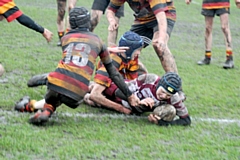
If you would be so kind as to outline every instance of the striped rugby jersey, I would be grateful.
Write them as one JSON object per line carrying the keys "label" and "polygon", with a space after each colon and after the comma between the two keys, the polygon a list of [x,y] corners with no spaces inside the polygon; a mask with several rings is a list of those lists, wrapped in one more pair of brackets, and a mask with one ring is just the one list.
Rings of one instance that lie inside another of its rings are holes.
{"label": "striped rugby jersey", "polygon": [[97,57],[100,56],[100,58],[105,65],[112,62],[106,47],[98,36],[91,32],[78,29],[79,30],[72,30],[67,33],[62,39],[62,48],[63,52],[62,54],[62,58],[59,62],[57,67],[55,71],[50,73],[48,77],[48,88],[71,98],[79,102],[89,90],[88,88],[89,82],[92,76]]}
{"label": "striped rugby jersey", "polygon": [[0,0],[0,15],[2,15],[6,18],[8,22],[10,22],[14,20],[23,14],[16,5],[13,0]]}
{"label": "striped rugby jersey", "polygon": [[226,8],[230,8],[230,4],[229,0],[203,0],[202,7],[204,9],[215,9]]}
{"label": "striped rugby jersey", "polygon": [[[180,97],[178,93],[174,94],[170,99],[165,100],[161,100],[157,99],[157,97],[156,93],[157,89],[156,87],[159,82],[161,78],[155,74],[149,74],[149,73],[140,76],[136,79],[130,81],[126,81],[131,92],[132,92],[141,100],[145,99],[146,98],[152,98],[154,101],[154,105],[152,109],[149,108],[148,112],[152,111],[158,106],[164,104],[170,104],[174,106],[176,110],[176,115],[182,118],[189,116],[187,108]],[[104,91],[104,94],[110,99],[126,106],[130,107],[130,106],[127,101],[125,101],[115,97],[113,92],[117,89],[116,85],[112,83],[112,85]]]}
{"label": "striped rugby jersey", "polygon": [[[124,63],[121,58],[116,54],[118,53],[111,53],[110,55],[112,59],[113,63],[113,64],[116,68],[118,72],[122,75],[124,79],[129,79],[131,80],[137,78],[138,76],[137,70],[139,69],[138,60],[138,58],[135,59],[128,62],[129,63]],[[94,77],[94,81],[97,83],[102,85],[108,87],[111,85],[112,81],[109,77],[109,75],[106,70],[106,69],[102,63],[101,62],[98,66],[96,73]]]}
{"label": "striped rugby jersey", "polygon": [[155,15],[160,12],[166,12],[169,10],[174,10],[174,14],[175,12],[175,8],[173,5],[173,1],[171,0],[111,0],[111,1],[108,8],[109,9],[116,13],[117,9],[119,9],[121,5],[122,5],[126,2],[128,3],[130,7],[134,12],[135,19],[135,23],[139,23],[143,24],[151,21],[156,20],[156,19]]}

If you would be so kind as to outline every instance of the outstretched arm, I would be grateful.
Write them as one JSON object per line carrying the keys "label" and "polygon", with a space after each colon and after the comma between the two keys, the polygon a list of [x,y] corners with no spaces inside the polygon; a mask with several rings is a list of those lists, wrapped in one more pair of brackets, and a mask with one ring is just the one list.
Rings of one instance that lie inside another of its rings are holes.
{"label": "outstretched arm", "polygon": [[94,101],[96,104],[100,104],[100,105],[105,107],[108,108],[113,109],[119,112],[126,114],[130,114],[131,112],[132,111],[128,109],[123,106],[122,105],[108,99],[102,94],[106,87],[102,85],[98,84],[94,84],[94,85],[91,91],[90,96],[90,100]]}
{"label": "outstretched arm", "polygon": [[50,42],[52,38],[53,34],[48,29],[44,28],[40,25],[36,23],[29,17],[24,14],[23,14],[17,18],[17,21],[21,24],[31,29],[36,31],[37,32],[41,33],[45,38],[48,41],[46,42]]}

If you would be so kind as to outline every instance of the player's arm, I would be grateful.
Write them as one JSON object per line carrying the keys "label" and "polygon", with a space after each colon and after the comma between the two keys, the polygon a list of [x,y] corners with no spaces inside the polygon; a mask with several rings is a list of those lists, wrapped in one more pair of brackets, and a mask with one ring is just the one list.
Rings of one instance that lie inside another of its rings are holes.
{"label": "player's arm", "polygon": [[44,32],[44,28],[38,24],[34,22],[31,18],[24,14],[23,14],[17,18],[17,21],[21,24],[31,29],[36,31],[37,32],[41,33],[42,35]]}
{"label": "player's arm", "polygon": [[187,126],[191,124],[191,119],[189,115],[187,115],[187,116],[183,118],[184,117],[179,117],[181,118],[168,122],[170,121],[165,121],[161,119],[159,119],[161,118],[155,115],[151,114],[148,116],[148,120],[151,122],[156,124],[160,126],[165,126],[174,125]]}
{"label": "player's arm", "polygon": [[127,98],[128,96],[128,102],[133,106],[137,106],[139,104],[140,100],[130,91],[128,87],[125,83],[123,78],[119,72],[118,72],[116,68],[113,64],[108,51],[104,45],[103,50],[104,51],[100,53],[100,57],[109,75],[112,80],[123,93]]}
{"label": "player's arm", "polygon": [[105,86],[95,83],[93,87],[90,94],[90,100],[94,101],[95,103],[99,104],[104,107],[116,110],[116,111],[126,114],[130,114],[131,112],[132,111],[128,109],[123,106],[122,105],[108,99],[102,94],[103,92],[106,88]]}
{"label": "player's arm", "polygon": [[48,42],[50,42],[53,34],[48,29],[44,28],[40,25],[33,21],[31,18],[24,14],[23,14],[17,18],[16,19],[19,23],[31,29],[36,31],[37,32],[41,33],[45,38]]}
{"label": "player's arm", "polygon": [[163,119],[158,120],[158,125],[163,126],[173,125],[177,125],[186,126],[191,124],[191,120],[190,116],[186,116],[188,117],[181,118],[181,117],[178,119],[174,120],[170,122],[169,122],[162,120]]}
{"label": "player's arm", "polygon": [[118,27],[118,23],[115,17],[115,14],[117,11],[121,6],[122,5],[124,4],[124,1],[118,2],[120,1],[112,0],[111,0],[107,9],[106,13],[107,19],[109,23],[109,25],[108,30],[111,31],[116,30]]}

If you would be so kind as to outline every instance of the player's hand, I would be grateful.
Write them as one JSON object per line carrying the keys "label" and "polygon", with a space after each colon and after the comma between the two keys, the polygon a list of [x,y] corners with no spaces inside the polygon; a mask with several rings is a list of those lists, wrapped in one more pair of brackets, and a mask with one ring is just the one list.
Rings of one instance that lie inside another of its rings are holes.
{"label": "player's hand", "polygon": [[240,10],[240,0],[235,0],[236,7],[237,6]]}
{"label": "player's hand", "polygon": [[124,107],[123,107],[118,111],[120,112],[128,115],[131,114],[131,110]]}
{"label": "player's hand", "polygon": [[189,5],[191,2],[191,0],[185,0],[185,3]]}
{"label": "player's hand", "polygon": [[164,52],[166,50],[166,46],[167,46],[165,42],[162,38],[157,39],[159,40],[153,40],[153,43],[157,43],[158,49],[162,52]]}
{"label": "player's hand", "polygon": [[140,103],[140,99],[133,94],[129,97],[128,96],[128,101],[130,105],[136,107],[137,105],[138,107]]}
{"label": "player's hand", "polygon": [[142,100],[141,99],[140,104],[142,105],[149,106],[152,110],[152,108],[154,104],[154,100],[151,98],[146,98]]}
{"label": "player's hand", "polygon": [[150,114],[148,117],[149,122],[156,124],[158,124],[158,120],[162,119],[160,117],[156,115]]}
{"label": "player's hand", "polygon": [[113,31],[117,29],[119,25],[117,24],[116,20],[114,20],[112,19],[109,24],[108,30],[111,31]]}
{"label": "player's hand", "polygon": [[46,42],[50,42],[52,40],[53,34],[52,32],[45,28],[44,29],[43,37],[48,41]]}
{"label": "player's hand", "polygon": [[119,47],[115,46],[117,47],[108,47],[108,49],[110,52],[119,53],[125,53],[127,49],[128,51],[129,47]]}

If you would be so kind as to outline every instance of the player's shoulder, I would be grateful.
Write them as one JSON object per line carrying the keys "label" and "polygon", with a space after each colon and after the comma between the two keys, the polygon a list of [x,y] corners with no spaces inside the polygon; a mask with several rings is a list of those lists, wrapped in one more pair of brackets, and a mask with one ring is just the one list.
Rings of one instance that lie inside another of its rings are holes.
{"label": "player's shoulder", "polygon": [[143,81],[145,81],[145,83],[151,83],[156,81],[156,80],[160,77],[153,73],[146,73],[148,74],[143,74],[138,77],[138,80]]}

